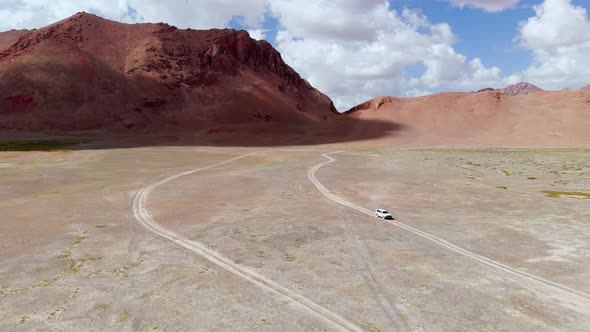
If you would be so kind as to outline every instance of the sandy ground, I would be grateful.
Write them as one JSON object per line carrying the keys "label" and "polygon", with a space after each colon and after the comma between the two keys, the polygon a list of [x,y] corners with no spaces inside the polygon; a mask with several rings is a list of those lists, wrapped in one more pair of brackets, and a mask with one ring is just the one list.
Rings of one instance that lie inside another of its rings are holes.
{"label": "sandy ground", "polygon": [[133,214],[133,201],[137,191],[174,174],[203,167],[247,153],[258,153],[223,165],[181,177],[153,189],[146,202],[152,218],[164,228],[226,257],[240,269],[252,271],[340,316],[364,331],[406,331],[583,331],[590,323],[590,315],[580,302],[537,289],[532,283],[471,259],[414,234],[331,201],[319,192],[306,174],[312,167],[327,160],[320,153],[342,150],[335,162],[319,168],[315,177],[335,195],[368,209],[389,208],[398,220],[482,256],[589,295],[590,291],[590,216],[587,199],[579,196],[550,196],[542,191],[590,193],[590,150],[417,150],[353,148],[336,146],[265,149],[204,147],[164,147],[44,152],[0,152],[0,330],[198,330],[221,331],[265,330],[274,331],[333,330],[323,318],[284,296],[265,289],[143,228]]}
{"label": "sandy ground", "polygon": [[350,114],[350,118],[360,121],[379,121],[398,124],[402,130],[394,141],[385,134],[383,140],[393,142],[395,146],[420,147],[519,147],[542,148],[552,147],[569,148],[588,148],[590,119],[590,91],[565,89],[560,91],[544,91],[523,96],[510,96],[495,92],[469,93],[443,93],[413,98],[378,97],[359,105],[360,109]]}

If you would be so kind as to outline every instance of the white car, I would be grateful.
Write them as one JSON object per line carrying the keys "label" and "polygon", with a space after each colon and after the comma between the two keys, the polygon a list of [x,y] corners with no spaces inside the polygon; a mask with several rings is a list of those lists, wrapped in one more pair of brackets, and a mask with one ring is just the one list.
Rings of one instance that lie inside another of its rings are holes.
{"label": "white car", "polygon": [[393,216],[386,210],[382,209],[377,209],[376,211],[376,215],[379,219],[380,218],[391,220],[394,220]]}

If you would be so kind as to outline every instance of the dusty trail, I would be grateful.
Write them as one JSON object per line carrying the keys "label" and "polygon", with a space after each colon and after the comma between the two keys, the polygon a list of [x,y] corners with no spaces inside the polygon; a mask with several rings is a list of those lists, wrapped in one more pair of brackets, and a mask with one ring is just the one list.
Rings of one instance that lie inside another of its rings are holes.
{"label": "dusty trail", "polygon": [[[453,244],[439,237],[412,227],[396,220],[383,220],[383,221],[411,232],[421,237],[429,240],[443,247],[483,264],[501,271],[519,281],[521,285],[541,296],[553,299],[560,305],[586,315],[590,315],[590,295],[553,281],[548,280],[524,271],[519,270],[489,258],[472,252],[468,250]],[[343,152],[339,151],[321,155],[329,160],[316,165],[308,171],[308,178],[325,197],[339,204],[350,208],[374,218],[374,213],[367,209],[354,204],[343,199],[333,194],[315,177],[315,173],[322,167],[335,161],[336,160],[329,155]]]}
{"label": "dusty trail", "polygon": [[326,323],[336,330],[347,331],[362,331],[359,327],[348,321],[339,315],[319,305],[305,297],[290,290],[255,272],[245,267],[236,264],[226,257],[215,251],[210,249],[205,245],[199,242],[190,240],[163,227],[154,221],[147,207],[147,199],[152,190],[159,186],[184,176],[210,169],[219,166],[241,159],[260,152],[255,152],[242,155],[214,164],[204,167],[180,173],[166,178],[142,189],[137,192],[133,201],[133,213],[137,221],[149,231],[178,245],[190,250],[223,269],[293,303]]}

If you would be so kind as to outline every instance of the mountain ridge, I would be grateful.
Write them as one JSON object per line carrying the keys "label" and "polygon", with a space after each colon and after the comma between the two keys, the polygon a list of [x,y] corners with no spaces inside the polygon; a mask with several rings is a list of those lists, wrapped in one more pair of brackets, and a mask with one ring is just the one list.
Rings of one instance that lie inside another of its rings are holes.
{"label": "mountain ridge", "polygon": [[182,30],[164,23],[126,24],[108,20],[86,13],[80,13],[40,29],[26,32],[0,54],[0,127],[15,129],[72,131],[134,128],[149,131],[156,131],[171,128],[195,129],[222,123],[289,122],[319,121],[339,115],[329,98],[314,88],[282,60],[281,54],[265,41],[257,41],[249,37],[247,32],[228,29],[196,30]]}

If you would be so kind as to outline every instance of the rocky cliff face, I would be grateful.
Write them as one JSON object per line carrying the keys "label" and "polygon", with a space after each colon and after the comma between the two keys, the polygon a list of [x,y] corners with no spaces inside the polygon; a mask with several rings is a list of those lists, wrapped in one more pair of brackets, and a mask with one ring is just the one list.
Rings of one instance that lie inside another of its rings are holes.
{"label": "rocky cliff face", "polygon": [[191,130],[222,123],[279,122],[284,123],[318,121],[339,115],[329,98],[312,87],[284,62],[279,54],[268,42],[252,40],[245,31],[224,30],[181,30],[166,24],[124,24],[103,19],[91,14],[79,13],[71,17],[44,28],[26,33],[10,46],[0,50],[0,127],[33,130],[51,130],[64,131],[97,129],[101,130],[133,128],[149,131],[179,128]]}

